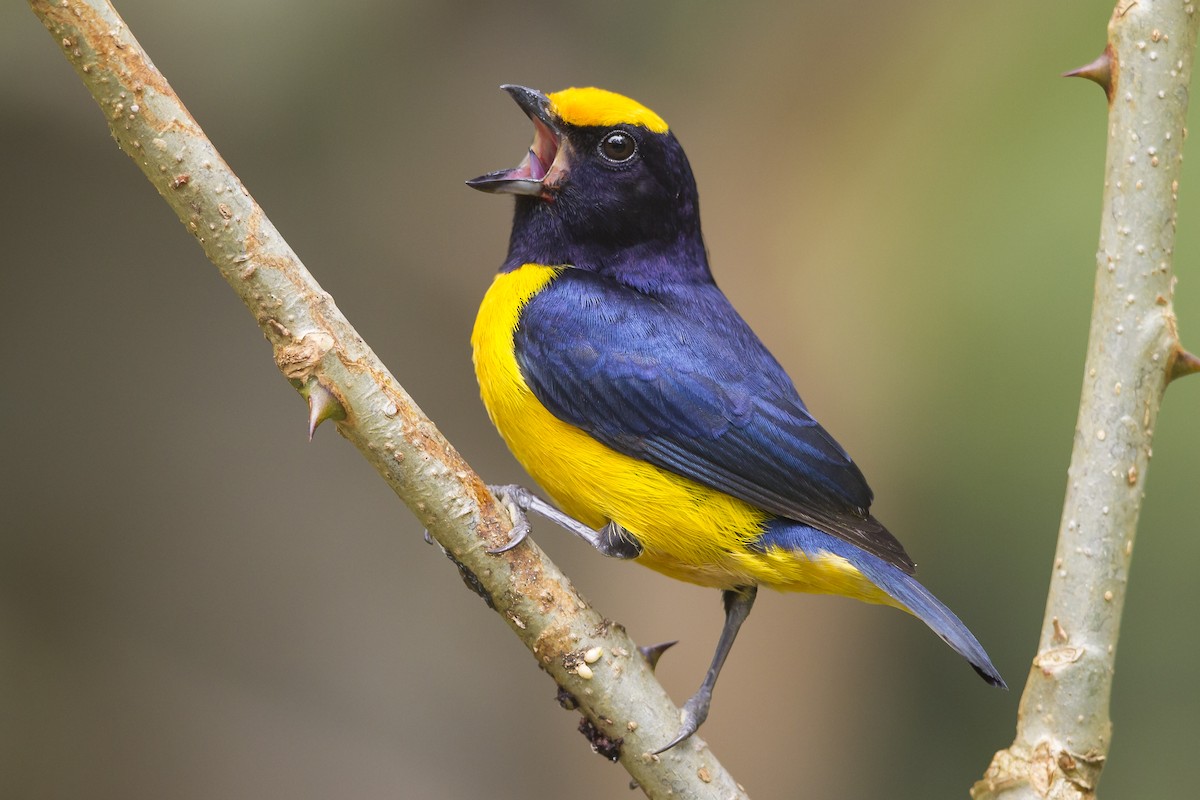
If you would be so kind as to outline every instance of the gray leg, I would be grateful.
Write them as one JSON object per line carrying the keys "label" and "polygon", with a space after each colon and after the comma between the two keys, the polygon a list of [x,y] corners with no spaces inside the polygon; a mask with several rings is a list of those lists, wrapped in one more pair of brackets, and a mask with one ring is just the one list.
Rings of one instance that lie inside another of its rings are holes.
{"label": "gray leg", "polygon": [[757,586],[746,586],[723,591],[726,618],[712,662],[698,691],[686,703],[681,714],[681,726],[676,736],[667,744],[653,753],[659,754],[675,746],[695,733],[707,718],[716,681],[741,626],[748,616],[754,603],[757,590]]}
{"label": "gray leg", "polygon": [[635,558],[642,553],[642,546],[629,532],[612,522],[599,530],[592,529],[559,510],[524,488],[516,485],[488,486],[498,500],[509,510],[514,526],[511,538],[505,545],[489,552],[500,553],[514,548],[528,535],[530,527],[524,512],[532,511],[552,521],[587,542],[602,554],[611,557],[623,559]]}

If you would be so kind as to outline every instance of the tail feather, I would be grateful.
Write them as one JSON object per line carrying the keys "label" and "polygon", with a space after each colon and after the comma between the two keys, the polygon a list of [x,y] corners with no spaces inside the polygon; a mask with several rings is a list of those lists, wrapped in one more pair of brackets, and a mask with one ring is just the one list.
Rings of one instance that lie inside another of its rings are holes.
{"label": "tail feather", "polygon": [[757,544],[764,549],[775,547],[803,552],[811,559],[825,553],[843,558],[882,591],[921,620],[954,650],[967,660],[978,674],[989,684],[1003,688],[1007,686],[980,643],[956,615],[911,575],[899,568],[847,542],[804,524],[789,520],[777,519],[770,523]]}
{"label": "tail feather", "polygon": [[987,653],[977,639],[955,614],[912,576],[864,552],[861,557],[852,560],[855,566],[869,579],[920,619],[953,649],[968,661],[976,672],[989,684],[1002,688],[1008,687],[992,663]]}

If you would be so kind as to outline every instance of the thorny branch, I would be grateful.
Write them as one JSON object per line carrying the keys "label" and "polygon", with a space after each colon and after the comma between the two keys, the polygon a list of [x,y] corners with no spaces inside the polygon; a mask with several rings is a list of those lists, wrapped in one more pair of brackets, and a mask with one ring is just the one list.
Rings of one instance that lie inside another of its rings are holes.
{"label": "thorny branch", "polygon": [[587,720],[586,730],[594,747],[620,763],[649,797],[739,798],[746,795],[698,736],[658,757],[646,753],[670,739],[679,724],[677,710],[622,627],[605,619],[579,596],[568,580],[531,541],[501,556],[486,552],[506,541],[512,524],[486,487],[395,380],[311,276],[207,138],[110,4],[101,0],[29,0],[33,8],[101,108],[121,149],[135,161],[252,313],[273,348],[277,366],[310,403],[310,427],[334,418],[342,435],[355,445],[437,540],[471,584],[502,617]]}
{"label": "thorny branch", "polygon": [[1094,302],[1079,413],[1055,560],[1040,641],[1020,704],[1015,743],[996,754],[984,777],[971,789],[974,800],[1033,798],[1084,800],[1092,798],[1112,740],[1109,710],[1115,653],[1136,527],[1141,505],[1155,424],[1166,387],[1172,379],[1197,371],[1198,360],[1180,346],[1172,303],[1175,278],[1172,268],[1177,202],[1192,64],[1200,18],[1191,2],[1120,1],[1110,19],[1106,52],[1092,64],[1068,74],[1092,79],[1104,86],[1109,101],[1108,144]]}

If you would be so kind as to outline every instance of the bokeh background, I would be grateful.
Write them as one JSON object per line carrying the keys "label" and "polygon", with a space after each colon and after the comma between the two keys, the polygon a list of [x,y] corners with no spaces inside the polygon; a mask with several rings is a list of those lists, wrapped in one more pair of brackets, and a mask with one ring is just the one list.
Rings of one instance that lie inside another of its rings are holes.
{"label": "bokeh background", "polygon": [[[178,2],[121,0],[119,10],[218,147],[361,333],[472,464],[493,482],[525,481],[479,406],[467,342],[476,306],[505,251],[510,202],[467,190],[462,180],[518,161],[532,131],[498,84],[599,85],[633,95],[665,116],[687,148],[700,184],[707,239],[718,281],[796,379],[809,405],[865,468],[884,518],[920,563],[922,579],[974,628],[1015,691],[992,691],[914,619],[836,598],[763,595],[723,675],[705,737],[754,798],[961,797],[1012,733],[1018,698],[1037,639],[1070,451],[1090,306],[1105,133],[1105,101],[1097,86],[1057,77],[1103,48],[1108,3],[664,2]],[[113,144],[97,107],[23,2],[0,7],[0,341],[5,342],[0,404],[0,795],[15,798],[605,798],[630,796],[624,772],[591,754],[531,657],[423,538],[414,519],[331,426],[306,442],[304,404],[277,372],[255,324],[153,190]],[[1118,660],[1114,743],[1101,788],[1107,797],[1185,797],[1200,733],[1196,488],[1200,378],[1173,386],[1160,420]],[[680,638],[659,673],[682,701],[700,680],[721,624],[719,595],[603,558],[541,522],[534,534],[594,604],[645,643]],[[1200,337],[1200,212],[1194,154],[1181,190],[1177,304],[1185,342]]]}

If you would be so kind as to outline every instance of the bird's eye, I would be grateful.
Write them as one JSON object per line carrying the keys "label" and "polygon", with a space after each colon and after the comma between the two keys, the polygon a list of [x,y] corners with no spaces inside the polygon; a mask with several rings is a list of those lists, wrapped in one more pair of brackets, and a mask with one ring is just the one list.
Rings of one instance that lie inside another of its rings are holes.
{"label": "bird's eye", "polygon": [[637,152],[636,142],[632,135],[624,131],[614,130],[605,135],[600,144],[599,148],[603,157],[614,163],[626,163],[635,156]]}

